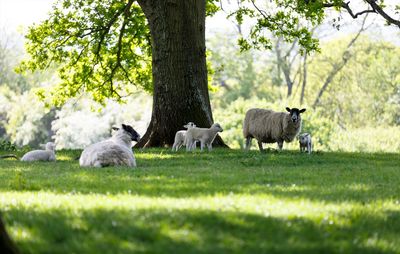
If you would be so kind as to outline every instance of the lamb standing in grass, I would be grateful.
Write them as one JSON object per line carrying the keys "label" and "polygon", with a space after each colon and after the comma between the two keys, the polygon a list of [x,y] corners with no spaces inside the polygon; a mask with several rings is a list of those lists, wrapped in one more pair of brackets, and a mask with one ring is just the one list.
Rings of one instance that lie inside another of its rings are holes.
{"label": "lamb standing in grass", "polygon": [[[28,162],[37,161],[56,161],[55,150],[55,144],[52,142],[48,142],[45,146],[45,150],[35,150],[28,152],[22,156],[21,161],[30,161]],[[18,158],[15,154],[11,154],[9,155],[5,155],[0,157],[1,158],[13,158],[18,159]]]}
{"label": "lamb standing in grass", "polygon": [[203,151],[204,146],[207,145],[209,151],[213,150],[212,149],[212,143],[214,140],[218,132],[222,132],[223,130],[221,126],[217,123],[215,123],[209,128],[196,128],[198,127],[191,128],[187,130],[185,138],[186,150],[188,151],[192,151],[197,140],[201,142],[200,143],[201,151]]}
{"label": "lamb standing in grass", "polygon": [[292,142],[301,129],[301,118],[300,114],[306,111],[306,109],[290,108],[286,107],[286,110],[290,113],[280,112],[256,108],[248,110],[245,117],[243,125],[243,133],[246,140],[246,150],[250,149],[252,138],[257,139],[260,152],[264,152],[262,143],[273,143],[277,142],[279,150],[281,150],[283,146],[283,142]]}
{"label": "lamb standing in grass", "polygon": [[[187,131],[185,130],[179,130],[181,131],[177,131],[175,135],[174,143],[172,147],[172,151],[178,151],[182,145],[186,145],[185,142],[185,136]],[[189,129],[197,126],[192,122],[190,122],[182,127]]]}
{"label": "lamb standing in grass", "polygon": [[299,135],[299,138],[300,152],[302,152],[306,150],[310,155],[312,151],[312,142],[311,135],[308,133],[303,133]]}
{"label": "lamb standing in grass", "polygon": [[93,144],[84,149],[79,160],[80,166],[85,167],[98,167],[117,166],[121,166],[136,167],[136,163],[132,149],[132,141],[140,141],[140,135],[129,125],[122,124],[122,128],[112,127],[116,131],[111,138],[101,142]]}

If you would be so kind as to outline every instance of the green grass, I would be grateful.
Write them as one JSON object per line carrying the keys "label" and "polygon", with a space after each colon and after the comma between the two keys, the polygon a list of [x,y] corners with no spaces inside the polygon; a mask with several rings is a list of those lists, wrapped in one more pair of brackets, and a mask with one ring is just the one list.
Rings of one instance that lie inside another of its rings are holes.
{"label": "green grass", "polygon": [[79,155],[79,151],[58,152],[59,161],[55,163],[26,163],[10,160],[0,160],[0,210],[10,233],[23,253],[238,253],[400,253],[400,154],[317,153],[310,156],[289,151],[263,154],[253,151],[247,153],[236,150],[215,150],[211,153],[172,153],[164,149],[136,151],[138,168],[134,170],[123,168],[83,169],[72,159]]}

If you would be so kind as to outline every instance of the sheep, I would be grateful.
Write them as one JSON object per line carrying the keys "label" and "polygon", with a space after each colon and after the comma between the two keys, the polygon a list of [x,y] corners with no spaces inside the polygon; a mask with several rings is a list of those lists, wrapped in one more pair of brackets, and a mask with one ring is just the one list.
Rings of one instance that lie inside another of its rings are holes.
{"label": "sheep", "polygon": [[246,140],[245,149],[249,150],[251,145],[252,137],[257,139],[260,152],[264,152],[262,143],[277,143],[279,150],[282,150],[283,142],[292,142],[301,129],[301,118],[300,114],[307,110],[304,108],[300,110],[297,108],[292,108],[286,107],[286,110],[290,113],[282,112],[276,112],[269,110],[254,108],[247,111],[243,125],[243,134]]}
{"label": "sheep", "polygon": [[306,150],[309,153],[307,154],[311,154],[312,150],[312,139],[310,134],[308,133],[303,133],[299,135],[299,140],[300,152],[302,152]]}
{"label": "sheep", "polygon": [[[172,147],[172,151],[178,151],[179,149],[182,145],[186,145],[184,141],[185,141],[186,130],[179,130],[181,131],[177,131],[175,135],[174,143]],[[183,127],[188,129],[191,128],[196,127],[196,126],[193,122],[189,122],[189,123],[183,126]],[[194,146],[196,145],[194,142]]]}
{"label": "sheep", "polygon": [[187,130],[185,138],[186,150],[188,151],[192,151],[194,147],[196,140],[200,141],[200,146],[202,152],[204,147],[206,144],[210,152],[212,149],[212,143],[214,140],[218,132],[223,132],[223,130],[219,123],[215,123],[209,128],[196,128],[198,127],[191,128]]}
{"label": "sheep", "polygon": [[[52,142],[48,142],[45,146],[45,150],[35,150],[28,152],[25,155],[24,153],[23,157],[19,160],[28,162],[37,161],[56,161],[55,150],[55,144]],[[10,155],[5,155],[0,157],[1,158],[13,158],[18,159],[17,155],[12,154],[8,154]]]}
{"label": "sheep", "polygon": [[117,166],[121,166],[136,167],[136,162],[131,146],[132,146],[131,141],[140,141],[140,135],[129,125],[122,124],[122,128],[112,127],[116,131],[111,138],[101,142],[93,144],[85,148],[80,156],[79,163],[81,167],[98,167]]}

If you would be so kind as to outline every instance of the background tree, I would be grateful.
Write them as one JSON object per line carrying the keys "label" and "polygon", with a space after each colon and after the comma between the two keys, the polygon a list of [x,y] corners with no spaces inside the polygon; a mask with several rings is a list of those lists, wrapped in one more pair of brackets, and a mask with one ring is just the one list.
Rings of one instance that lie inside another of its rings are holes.
{"label": "background tree", "polygon": [[[176,130],[180,129],[184,122],[193,121],[200,126],[210,126],[213,120],[208,91],[205,43],[205,22],[206,12],[212,13],[218,10],[214,0],[170,1],[154,0],[142,1],[59,0],[46,20],[39,25],[31,27],[27,36],[29,41],[27,49],[32,58],[21,65],[22,69],[34,70],[47,68],[56,62],[62,83],[49,93],[43,90],[38,94],[44,97],[53,97],[52,104],[60,105],[70,98],[86,92],[90,94],[96,101],[104,103],[106,98],[121,100],[131,95],[133,84],[153,93],[153,109],[150,125],[139,146],[161,146],[171,144]],[[270,12],[262,9],[253,0],[240,2],[240,8],[232,14],[240,25],[246,15],[256,20],[248,38],[238,40],[243,50],[251,47],[262,48],[271,48],[271,43],[265,33],[270,31],[290,42],[297,40],[300,46],[309,52],[318,48],[318,43],[305,26],[299,26],[300,18],[317,25],[324,19],[324,7],[343,8],[351,12],[349,5],[337,0],[330,4],[325,1],[300,1],[278,0],[270,3]],[[381,7],[368,2],[373,9],[391,23],[396,24],[396,20],[390,18]],[[363,13],[355,13],[355,17]]]}

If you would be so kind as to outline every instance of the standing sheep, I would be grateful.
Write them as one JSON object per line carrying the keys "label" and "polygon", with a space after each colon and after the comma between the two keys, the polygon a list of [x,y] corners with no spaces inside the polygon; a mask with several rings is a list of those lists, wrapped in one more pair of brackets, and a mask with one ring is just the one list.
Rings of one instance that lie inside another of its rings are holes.
{"label": "standing sheep", "polygon": [[121,166],[136,167],[136,161],[133,154],[131,146],[132,146],[132,141],[140,141],[140,135],[129,125],[122,124],[122,128],[112,127],[116,131],[111,138],[101,142],[93,144],[85,148],[82,153],[79,161],[81,167],[98,167],[117,166]]}
{"label": "standing sheep", "polygon": [[302,152],[306,150],[310,155],[312,151],[312,142],[311,135],[308,133],[303,133],[299,135],[299,138],[300,152]]}
{"label": "standing sheep", "polygon": [[[177,131],[175,135],[174,143],[172,147],[172,151],[178,151],[179,149],[182,145],[186,145],[184,141],[185,141],[185,136],[187,131],[185,130],[179,130],[181,131]],[[189,129],[197,126],[192,122],[190,122],[182,127]]]}
{"label": "standing sheep", "polygon": [[260,152],[264,152],[262,143],[273,143],[277,142],[279,150],[281,150],[283,146],[283,142],[292,142],[301,129],[301,118],[300,114],[306,111],[306,109],[290,108],[286,106],[286,110],[290,113],[282,112],[277,112],[270,110],[256,108],[248,110],[245,117],[243,125],[243,133],[246,140],[246,150],[250,149],[252,138],[257,139]]}
{"label": "standing sheep", "polygon": [[200,143],[201,151],[203,151],[204,146],[207,145],[209,151],[213,150],[212,149],[212,143],[216,136],[218,132],[222,132],[223,130],[221,126],[217,123],[215,123],[209,128],[196,128],[198,127],[191,128],[187,130],[185,139],[186,149],[188,151],[192,151],[194,147],[197,140],[201,142]]}

